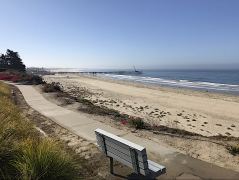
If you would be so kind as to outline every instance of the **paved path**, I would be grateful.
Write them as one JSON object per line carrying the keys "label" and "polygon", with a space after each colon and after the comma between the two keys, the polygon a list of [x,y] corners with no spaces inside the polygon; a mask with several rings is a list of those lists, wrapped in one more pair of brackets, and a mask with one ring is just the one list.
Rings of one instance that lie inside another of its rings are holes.
{"label": "paved path", "polygon": [[122,130],[117,129],[105,124],[88,118],[82,113],[77,113],[56,105],[45,99],[34,87],[27,85],[16,85],[22,93],[26,101],[31,107],[52,120],[74,133],[86,139],[95,143],[96,139],[94,132],[95,128],[100,128],[107,131],[145,147],[149,155],[149,159],[156,161],[161,164],[166,166],[167,170],[167,174],[160,177],[163,179],[166,178],[172,178],[179,177],[185,179],[187,176],[190,180],[194,177],[198,178],[199,177],[209,179],[215,178],[216,179],[235,179],[239,178],[239,173],[216,166],[208,163],[179,153],[173,148],[168,148],[161,144],[156,143],[152,141],[138,137],[131,133],[128,133]]}

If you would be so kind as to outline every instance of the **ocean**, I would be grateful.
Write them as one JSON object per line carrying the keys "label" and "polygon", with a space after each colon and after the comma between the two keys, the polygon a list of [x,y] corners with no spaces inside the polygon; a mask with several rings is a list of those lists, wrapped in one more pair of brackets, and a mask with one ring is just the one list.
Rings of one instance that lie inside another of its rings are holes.
{"label": "ocean", "polygon": [[86,70],[78,69],[54,69],[54,72],[80,72],[84,71],[91,72],[93,71],[98,72],[115,72],[113,73],[104,73],[96,74],[96,76],[118,80],[130,81],[147,84],[155,85],[168,86],[178,88],[188,88],[198,90],[219,92],[239,95],[239,70],[140,70],[142,73],[139,74],[135,73],[131,70],[111,70],[107,69],[103,70],[91,69]]}
{"label": "ocean", "polygon": [[143,70],[141,74],[124,73],[122,74],[118,73],[114,74],[101,74],[97,75],[115,79],[121,80],[132,81],[141,83],[157,85],[161,85],[175,87],[187,88],[199,90],[209,91],[213,91],[226,93],[235,94],[239,95],[239,70]]}

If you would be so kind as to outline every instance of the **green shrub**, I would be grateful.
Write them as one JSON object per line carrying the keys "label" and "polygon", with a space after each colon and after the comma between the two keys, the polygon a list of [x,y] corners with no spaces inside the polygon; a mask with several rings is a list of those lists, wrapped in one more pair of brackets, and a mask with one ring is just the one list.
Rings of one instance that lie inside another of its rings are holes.
{"label": "green shrub", "polygon": [[36,85],[43,84],[44,83],[42,77],[38,75],[33,75],[29,77],[28,78],[27,82],[30,84]]}
{"label": "green shrub", "polygon": [[35,140],[28,139],[20,145],[20,151],[15,160],[13,164],[18,171],[21,179],[39,179],[37,180],[44,179],[77,179],[77,174],[76,167],[71,158],[63,151],[61,149],[57,143],[51,140],[44,139],[38,142],[34,141]]}
{"label": "green shrub", "polygon": [[227,147],[228,151],[233,155],[239,155],[239,144],[235,145],[231,145]]}
{"label": "green shrub", "polygon": [[129,121],[130,125],[136,128],[137,129],[144,129],[145,128],[145,124],[143,120],[140,118],[135,118],[137,119],[133,119]]}
{"label": "green shrub", "polygon": [[44,84],[43,87],[43,91],[47,93],[52,92],[61,92],[62,91],[61,88],[60,84],[58,83],[53,82],[49,84]]}

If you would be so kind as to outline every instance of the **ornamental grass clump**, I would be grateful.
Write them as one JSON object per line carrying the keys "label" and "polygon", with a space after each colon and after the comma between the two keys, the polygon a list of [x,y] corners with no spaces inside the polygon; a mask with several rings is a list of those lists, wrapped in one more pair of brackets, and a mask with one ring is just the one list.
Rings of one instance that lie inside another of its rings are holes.
{"label": "ornamental grass clump", "polygon": [[44,139],[37,142],[31,139],[24,141],[20,146],[20,150],[16,157],[16,158],[13,164],[18,171],[20,175],[21,179],[39,179],[37,180],[44,179],[77,179],[76,166],[70,156],[65,153],[55,141],[48,139]]}
{"label": "ornamental grass clump", "polygon": [[77,169],[78,169],[70,155],[68,155],[60,145],[53,140],[43,137],[41,137],[40,133],[34,128],[33,124],[26,119],[16,105],[12,101],[11,96],[11,92],[9,86],[1,82],[0,83],[0,154],[0,179],[47,179],[78,179]]}

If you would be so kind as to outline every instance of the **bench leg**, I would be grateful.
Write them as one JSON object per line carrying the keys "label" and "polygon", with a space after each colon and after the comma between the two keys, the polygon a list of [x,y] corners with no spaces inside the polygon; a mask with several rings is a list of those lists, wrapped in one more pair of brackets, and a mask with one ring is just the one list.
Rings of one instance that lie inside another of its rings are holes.
{"label": "bench leg", "polygon": [[113,158],[111,157],[109,157],[110,161],[110,173],[113,174],[114,174],[113,165]]}

